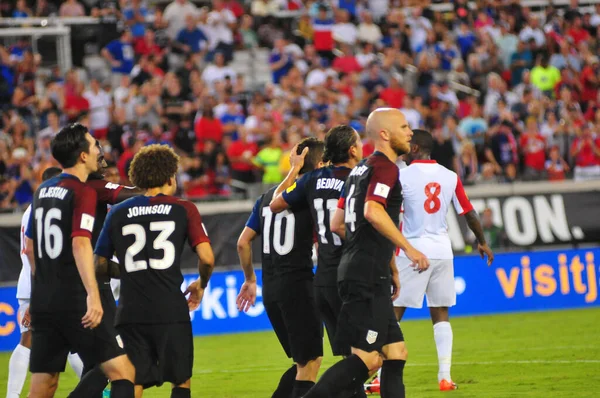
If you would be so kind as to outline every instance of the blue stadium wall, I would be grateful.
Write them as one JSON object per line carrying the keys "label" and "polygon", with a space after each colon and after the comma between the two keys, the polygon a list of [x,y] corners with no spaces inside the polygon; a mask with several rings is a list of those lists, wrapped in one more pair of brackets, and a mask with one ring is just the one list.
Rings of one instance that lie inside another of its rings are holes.
{"label": "blue stadium wall", "polygon": [[[528,311],[592,307],[599,305],[598,290],[600,271],[600,248],[579,250],[542,251],[499,254],[491,267],[487,267],[484,261],[474,256],[460,256],[455,259],[455,282],[458,295],[457,304],[451,311],[454,316],[478,315]],[[216,272],[206,290],[202,304],[198,310],[190,314],[195,335],[203,335],[270,330],[270,325],[260,298],[260,290],[256,305],[246,314],[237,312],[235,301],[239,289],[244,280],[242,271]],[[17,322],[16,287],[2,287],[0,291],[0,351],[12,350],[19,340],[19,330]],[[407,310],[406,319],[416,319],[429,317],[426,307],[420,310]],[[188,274],[182,288],[195,279],[198,275]]]}

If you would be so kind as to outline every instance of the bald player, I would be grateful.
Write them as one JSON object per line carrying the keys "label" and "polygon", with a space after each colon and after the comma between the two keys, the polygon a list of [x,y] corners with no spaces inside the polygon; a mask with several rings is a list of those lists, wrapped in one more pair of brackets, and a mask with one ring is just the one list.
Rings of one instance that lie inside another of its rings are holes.
{"label": "bald player", "polygon": [[[402,200],[398,169],[395,162],[398,157],[410,151],[410,140],[413,134],[402,112],[389,108],[380,108],[370,113],[365,129],[375,144],[375,153],[362,161],[352,170],[346,182],[337,208],[344,209],[344,234],[346,240],[338,272],[338,288],[343,303],[339,316],[336,343],[351,346],[352,354],[326,371],[319,381],[304,398],[330,397],[339,391],[361,386],[371,373],[382,367],[381,397],[389,398],[405,397],[403,371],[407,357],[403,335],[399,327],[394,313],[392,301],[397,297],[399,287],[398,272],[393,261],[396,247],[401,247],[418,272],[429,267],[429,260],[420,252],[410,245],[398,229],[400,209]],[[334,217],[332,228],[334,232],[339,230]]]}

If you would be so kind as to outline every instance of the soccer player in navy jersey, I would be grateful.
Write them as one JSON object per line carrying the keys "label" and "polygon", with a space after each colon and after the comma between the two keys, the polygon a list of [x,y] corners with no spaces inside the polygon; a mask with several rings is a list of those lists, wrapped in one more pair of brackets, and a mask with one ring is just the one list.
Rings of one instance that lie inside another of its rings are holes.
{"label": "soccer player in navy jersey", "polygon": [[[192,202],[171,196],[176,192],[176,174],[179,167],[179,156],[167,145],[151,145],[141,149],[133,159],[129,173],[130,180],[138,187],[146,190],[146,194],[134,197],[112,207],[107,217],[96,247],[96,264],[98,272],[121,279],[120,299],[117,310],[116,325],[128,354],[136,368],[135,392],[137,398],[142,396],[144,388],[161,385],[165,382],[172,382],[171,398],[191,398],[190,386],[193,363],[193,338],[189,311],[198,308],[214,267],[214,257],[211,245],[197,208]],[[180,291],[183,280],[181,269],[181,255],[186,241],[198,256],[200,279],[190,284],[185,292]],[[114,253],[118,257],[119,264],[108,262]]]}
{"label": "soccer player in navy jersey", "polygon": [[30,398],[53,396],[57,386],[60,372],[64,371],[66,359],[70,351],[77,352],[85,363],[100,363],[105,374],[112,382],[111,397],[134,397],[133,382],[135,371],[124,351],[119,336],[115,335],[113,326],[102,320],[103,312],[97,282],[94,272],[92,238],[97,194],[93,189],[85,184],[90,174],[97,171],[100,151],[97,142],[83,125],[73,124],[62,129],[51,143],[52,156],[63,166],[63,173],[42,183],[35,194],[29,223],[26,233],[26,252],[32,267],[32,290],[30,310],[32,330],[32,347],[30,365],[32,376]]}
{"label": "soccer player in navy jersey", "polygon": [[[252,266],[251,242],[260,234],[262,238],[262,298],[268,316],[279,341],[288,357],[293,358],[294,364],[281,377],[279,384],[272,397],[277,398],[301,397],[314,385],[322,359],[322,326],[314,299],[312,250],[313,244],[313,227],[309,208],[287,210],[274,215],[268,207],[276,188],[272,188],[258,199],[246,225],[238,241],[238,251],[246,279],[241,288],[237,303],[240,310],[247,311],[249,305],[254,304],[256,296],[256,279]],[[322,166],[323,142],[313,138],[306,138],[292,149],[290,159],[291,167],[297,169],[300,175]]]}
{"label": "soccer player in navy jersey", "polygon": [[306,394],[306,398],[331,397],[339,391],[362,385],[370,373],[382,367],[381,386],[381,396],[388,398],[405,397],[403,371],[407,356],[404,338],[397,322],[392,303],[392,293],[395,297],[399,288],[398,273],[393,259],[397,247],[401,248],[419,271],[426,269],[429,265],[427,258],[408,243],[398,228],[402,197],[399,180],[399,170],[395,163],[399,156],[409,151],[412,132],[402,112],[391,108],[379,108],[369,115],[366,126],[367,133],[375,143],[375,153],[360,162],[351,172],[346,182],[338,206],[345,208],[345,239],[343,253],[338,270],[338,285],[343,304],[338,318],[337,343],[351,345],[352,355],[334,365],[325,372],[317,384]]}

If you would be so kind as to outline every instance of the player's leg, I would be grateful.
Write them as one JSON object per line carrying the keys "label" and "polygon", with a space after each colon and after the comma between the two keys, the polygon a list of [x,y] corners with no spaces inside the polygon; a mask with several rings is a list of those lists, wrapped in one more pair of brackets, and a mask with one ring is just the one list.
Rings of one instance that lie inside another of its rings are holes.
{"label": "player's leg", "polygon": [[32,373],[31,378],[31,382],[30,391],[27,398],[50,398],[54,397],[58,384],[59,378],[59,372],[55,373]]}
{"label": "player's leg", "polygon": [[183,383],[178,385],[173,385],[170,398],[190,398],[191,396],[191,379]]}
{"label": "player's leg", "polygon": [[449,321],[449,307],[454,306],[456,302],[456,294],[454,280],[453,261],[449,259],[447,260],[431,260],[430,268],[432,273],[427,290],[427,303],[430,308],[430,312],[434,331],[434,338],[438,355],[439,370],[438,373],[438,381],[441,391],[454,390],[458,386],[452,381],[450,369],[451,370],[453,335],[451,325]]}
{"label": "player's leg", "polygon": [[323,350],[323,332],[321,320],[315,302],[314,291],[311,280],[299,281],[290,287],[288,296],[280,304],[291,350],[292,356],[297,367],[297,372],[291,397],[293,398],[302,397],[315,383],[322,360]]}
{"label": "player's leg", "polygon": [[383,363],[381,370],[381,382],[380,393],[382,398],[405,398],[405,389],[403,379],[403,373],[408,354],[404,340],[404,337],[396,319],[393,308],[393,304],[389,296],[384,296],[380,295],[375,298],[375,306],[381,311],[383,317],[387,312],[387,332],[385,336],[384,345],[382,349]]}
{"label": "player's leg", "polygon": [[17,318],[20,328],[21,335],[19,344],[14,349],[9,361],[9,370],[7,384],[7,398],[18,398],[21,393],[27,376],[29,365],[31,342],[31,333],[28,326],[23,325],[22,321],[29,304],[29,300],[19,300],[18,318]]}
{"label": "player's leg", "polygon": [[[292,356],[287,332],[282,312],[278,303],[276,302],[264,302],[265,310],[275,333],[288,358]],[[284,372],[279,381],[277,388],[272,394],[272,398],[289,398],[292,393],[297,372],[297,366],[294,364]]]}
{"label": "player's leg", "polygon": [[194,358],[193,335],[191,321],[178,323],[158,325],[152,325],[153,347],[158,356],[159,381],[171,382],[173,386],[171,393],[171,398],[191,398],[191,392],[190,388]]}

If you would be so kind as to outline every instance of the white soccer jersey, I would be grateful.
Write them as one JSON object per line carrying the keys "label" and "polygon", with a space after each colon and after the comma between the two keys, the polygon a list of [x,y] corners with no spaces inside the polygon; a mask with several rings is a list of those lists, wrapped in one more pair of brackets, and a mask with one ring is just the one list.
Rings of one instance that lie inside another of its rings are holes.
{"label": "white soccer jersey", "polygon": [[19,277],[17,287],[17,299],[29,300],[31,295],[31,267],[28,259],[25,253],[25,233],[28,223],[31,211],[31,206],[29,206],[23,215],[21,224],[20,237],[20,249],[21,247],[20,255],[22,263],[22,268]]}
{"label": "white soccer jersey", "polygon": [[[414,160],[409,166],[401,170],[400,177],[403,199],[403,219],[401,229],[403,234],[415,248],[431,259],[452,259],[453,255],[446,218],[449,207],[452,201],[458,214],[461,215],[473,209],[461,182],[456,173],[438,164],[433,160]],[[404,253],[400,252],[399,256],[406,257]]]}

